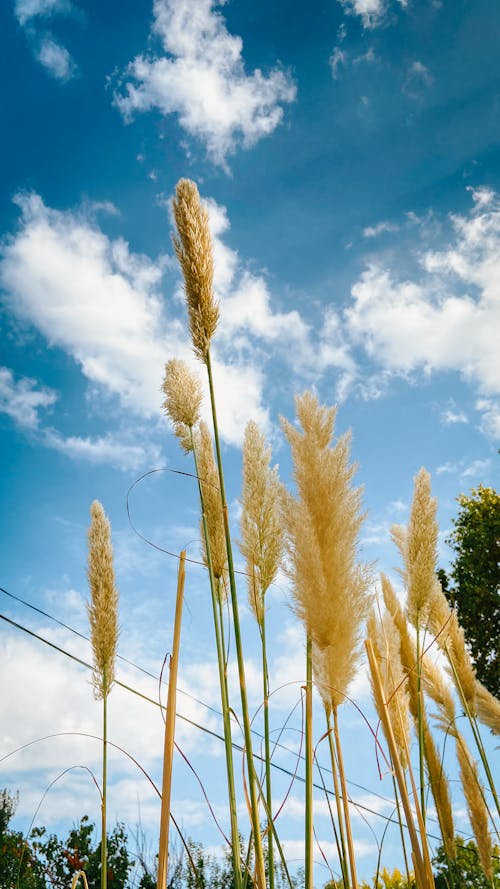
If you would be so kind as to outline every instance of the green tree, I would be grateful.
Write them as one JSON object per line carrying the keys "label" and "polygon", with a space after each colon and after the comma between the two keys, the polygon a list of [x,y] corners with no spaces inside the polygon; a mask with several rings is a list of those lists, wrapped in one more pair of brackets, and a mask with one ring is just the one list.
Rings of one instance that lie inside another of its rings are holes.
{"label": "green tree", "polygon": [[433,860],[435,875],[435,881],[436,889],[474,889],[492,889],[492,885],[496,886],[500,885],[500,847],[495,847],[493,851],[493,884],[488,879],[482,870],[476,845],[472,840],[467,843],[462,837],[456,837],[456,860],[452,864],[448,860],[444,848],[440,846]]}
{"label": "green tree", "polygon": [[[32,845],[34,854],[45,872],[48,884],[55,889],[67,889],[75,872],[84,869],[90,889],[100,889],[101,857],[101,842],[94,845],[95,825],[90,822],[87,816],[83,816],[77,826],[70,831],[67,838],[62,841],[54,834],[48,835],[44,827],[36,828],[32,831]],[[127,836],[123,824],[117,824],[107,838],[107,880],[109,889],[126,889],[129,873],[135,863],[127,848]]]}
{"label": "green tree", "polygon": [[452,546],[455,556],[447,579],[441,570],[439,574],[446,597],[456,608],[475,665],[477,676],[493,695],[500,696],[500,495],[493,488],[480,486],[469,493],[458,496],[459,509],[457,516],[453,521],[454,528],[447,542]]}
{"label": "green tree", "polygon": [[11,830],[10,823],[17,805],[17,798],[4,789],[0,793],[0,889],[10,889],[14,887],[21,889],[45,889],[45,881],[42,868],[34,856],[29,844],[21,832]]}

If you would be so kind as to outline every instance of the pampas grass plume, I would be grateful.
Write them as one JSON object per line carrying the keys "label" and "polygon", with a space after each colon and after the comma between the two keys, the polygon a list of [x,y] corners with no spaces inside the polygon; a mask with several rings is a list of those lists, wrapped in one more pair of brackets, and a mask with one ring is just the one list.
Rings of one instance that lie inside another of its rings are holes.
{"label": "pampas grass plume", "polygon": [[431,497],[430,474],[422,467],[415,477],[414,492],[408,527],[405,534],[398,525],[393,530],[393,539],[402,553],[404,562],[404,575],[408,590],[407,607],[410,620],[414,626],[425,626],[429,602],[432,596],[435,584],[437,550],[438,528],[436,517],[437,503],[436,499]]}
{"label": "pampas grass plume", "polygon": [[190,371],[186,363],[180,359],[171,359],[166,363],[162,390],[165,396],[163,407],[173,425],[175,434],[179,439],[183,448],[187,452],[192,450],[191,431],[199,421],[201,405],[203,397],[201,382],[198,376]]}
{"label": "pampas grass plume", "polygon": [[118,634],[118,592],[116,588],[113,563],[113,552],[110,533],[110,525],[100,501],[94,500],[90,507],[91,523],[88,533],[88,577],[90,588],[90,602],[87,607],[90,625],[94,664],[93,683],[95,697],[100,700],[108,694],[114,680],[115,658]]}
{"label": "pampas grass plume", "polygon": [[246,567],[249,601],[259,625],[263,620],[265,594],[276,576],[283,556],[284,544],[284,535],[281,511],[281,486],[276,468],[270,468],[271,448],[266,446],[264,437],[254,420],[247,424],[245,432],[243,450],[243,487],[241,500],[242,512],[240,526],[241,534],[240,549],[246,561]]}
{"label": "pampas grass plume", "polygon": [[173,201],[173,209],[178,235],[174,240],[174,245],[184,278],[189,324],[194,351],[199,359],[206,362],[211,340],[216,330],[219,318],[219,307],[214,297],[213,286],[213,251],[207,209],[201,205],[199,193],[196,184],[188,179],[181,179],[177,184],[175,197]]}

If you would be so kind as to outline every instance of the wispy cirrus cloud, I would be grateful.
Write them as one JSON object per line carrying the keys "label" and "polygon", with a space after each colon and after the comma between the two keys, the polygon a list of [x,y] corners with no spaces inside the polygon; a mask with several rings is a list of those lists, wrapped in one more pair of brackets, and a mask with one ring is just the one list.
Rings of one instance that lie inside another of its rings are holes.
{"label": "wispy cirrus cloud", "polygon": [[46,23],[54,16],[71,15],[76,12],[76,8],[70,0],[15,0],[14,7],[14,15],[26,34],[29,45],[35,57],[51,76],[62,82],[66,82],[70,80],[77,74],[78,68],[67,48],[60,43],[51,31],[46,30]]}
{"label": "wispy cirrus cloud", "polygon": [[40,420],[39,411],[54,405],[59,395],[53,390],[40,384],[32,378],[24,377],[16,379],[12,370],[6,367],[0,367],[0,411],[10,416],[19,427],[32,431],[38,427]]}
{"label": "wispy cirrus cloud", "polygon": [[259,68],[247,75],[243,55],[243,40],[230,33],[218,8],[221,4],[215,0],[199,0],[195,6],[188,0],[155,0],[153,8],[154,15],[153,32],[162,42],[163,54],[138,55],[126,69],[114,97],[115,103],[126,120],[130,120],[135,114],[157,108],[164,115],[177,114],[181,129],[205,145],[209,157],[218,165],[227,166],[227,159],[240,145],[246,149],[274,131],[283,118],[283,106],[295,100],[296,88],[291,75],[278,66],[265,75]]}

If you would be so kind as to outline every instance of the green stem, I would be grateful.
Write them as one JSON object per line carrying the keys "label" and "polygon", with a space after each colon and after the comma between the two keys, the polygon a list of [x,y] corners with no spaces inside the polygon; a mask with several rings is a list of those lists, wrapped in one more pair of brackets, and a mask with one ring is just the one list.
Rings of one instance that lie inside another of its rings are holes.
{"label": "green stem", "polygon": [[424,750],[424,730],[423,707],[422,674],[422,667],[420,653],[420,634],[418,614],[417,613],[416,630],[416,655],[417,677],[417,708],[418,730],[419,752],[419,772],[420,790],[421,812],[424,825],[426,818],[425,783]]}
{"label": "green stem", "polygon": [[240,838],[238,825],[232,744],[232,739],[224,645],[223,640],[223,629],[222,616],[219,622],[220,596],[217,592],[213,569],[202,487],[199,477],[198,464],[192,429],[190,429],[191,441],[199,491],[203,529],[209,576],[219,675],[226,763],[231,829],[231,843],[235,885],[235,889],[242,889]]}
{"label": "green stem", "polygon": [[345,832],[341,802],[341,796],[339,786],[337,765],[335,755],[333,733],[331,725],[330,713],[325,706],[325,713],[328,731],[328,737],[334,786],[336,804],[340,838],[340,849],[338,844],[339,861],[341,868],[343,881],[345,889],[349,889],[350,884],[347,863],[347,858],[345,836]]}
{"label": "green stem", "polygon": [[313,889],[313,749],[312,726],[312,641],[308,633],[306,645],[306,684],[305,707],[305,889]]}
{"label": "green stem", "polygon": [[264,889],[266,884],[262,842],[260,827],[256,776],[253,755],[251,732],[247,694],[243,652],[239,618],[239,613],[227,506],[216,409],[210,352],[208,349],[205,357],[208,376],[218,471],[226,541],[231,600],[241,698],[242,714],[249,785],[252,829],[254,834],[256,877],[258,889]]}
{"label": "green stem", "polygon": [[268,813],[267,817],[268,843],[268,867],[269,889],[274,889],[274,851],[272,829],[271,825],[272,819],[272,793],[271,770],[270,738],[269,721],[269,680],[267,656],[266,641],[265,612],[263,605],[261,624],[260,622],[262,654],[263,692],[264,726],[265,757],[266,763],[266,793],[267,809]]}
{"label": "green stem", "polygon": [[101,889],[107,889],[107,828],[106,819],[107,785],[107,700],[108,694],[107,687],[106,668],[103,669],[103,686],[104,690],[103,699],[103,760],[102,783],[102,802],[101,813],[102,817],[101,830]]}

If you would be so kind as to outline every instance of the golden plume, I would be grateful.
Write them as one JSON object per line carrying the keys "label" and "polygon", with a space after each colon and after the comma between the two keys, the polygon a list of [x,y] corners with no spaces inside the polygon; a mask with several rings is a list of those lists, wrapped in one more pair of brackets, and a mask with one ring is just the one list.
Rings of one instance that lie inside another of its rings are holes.
{"label": "golden plume", "polygon": [[191,432],[199,421],[201,405],[203,397],[201,382],[198,376],[190,371],[187,364],[180,359],[170,359],[165,366],[165,373],[162,388],[165,398],[162,406],[173,424],[174,432],[179,439],[182,447],[187,452],[192,450]]}
{"label": "golden plume", "polygon": [[90,625],[94,664],[93,677],[94,694],[97,699],[103,699],[109,692],[114,680],[115,658],[118,634],[118,592],[116,588],[113,564],[113,551],[110,536],[110,524],[99,501],[95,500],[90,507],[91,523],[88,533],[88,575],[91,599],[87,606]]}

